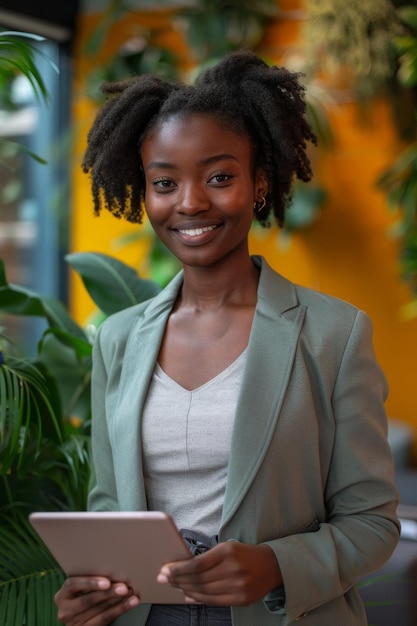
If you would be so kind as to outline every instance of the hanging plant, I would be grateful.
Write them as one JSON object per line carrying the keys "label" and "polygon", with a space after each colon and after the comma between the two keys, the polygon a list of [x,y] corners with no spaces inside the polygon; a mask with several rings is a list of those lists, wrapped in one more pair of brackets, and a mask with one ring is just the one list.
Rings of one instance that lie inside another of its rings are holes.
{"label": "hanging plant", "polygon": [[347,68],[352,77],[354,88],[361,97],[372,95],[392,77],[396,69],[396,56],[392,39],[402,33],[402,27],[394,6],[389,0],[316,0],[305,0],[307,15],[304,28],[304,34],[309,71],[314,73],[324,68],[331,74],[335,75],[342,68]]}
{"label": "hanging plant", "polygon": [[127,79],[134,75],[151,74],[170,80],[177,78],[179,74],[179,64],[176,55],[166,48],[158,46],[156,42],[160,34],[160,30],[138,28],[135,36],[125,41],[107,63],[92,70],[88,77],[87,94],[94,101],[103,99],[99,87],[105,82],[114,82]]}
{"label": "hanging plant", "polygon": [[[29,81],[34,95],[38,101],[48,103],[49,96],[46,86],[36,64],[36,55],[40,55],[47,59],[51,66],[58,72],[56,65],[41,51],[34,46],[36,42],[44,41],[44,38],[30,33],[0,30],[0,108],[8,110],[14,110],[16,105],[11,95],[13,83],[17,76],[22,75]],[[45,164],[45,160],[31,151],[23,145],[0,137],[1,146],[16,148],[26,153],[40,163]],[[0,166],[9,167],[8,163],[2,161],[0,156]]]}
{"label": "hanging plant", "polygon": [[[414,300],[404,308],[405,317],[417,317],[417,141],[409,143],[397,159],[379,178],[377,185],[386,193],[389,207],[394,211],[398,217],[394,233],[400,238],[401,244],[400,260],[402,277],[409,284]],[[399,54],[399,68],[398,77],[408,89],[417,89],[417,7],[408,6],[401,9],[397,12],[409,31],[403,35],[395,39],[394,43]],[[417,125],[417,102],[414,108],[414,124]]]}
{"label": "hanging plant", "polygon": [[184,35],[198,63],[202,63],[222,57],[227,52],[241,48],[254,49],[260,43],[269,20],[276,17],[278,13],[276,0],[259,0],[255,3],[250,0],[201,0],[192,6],[179,10],[174,22]]}

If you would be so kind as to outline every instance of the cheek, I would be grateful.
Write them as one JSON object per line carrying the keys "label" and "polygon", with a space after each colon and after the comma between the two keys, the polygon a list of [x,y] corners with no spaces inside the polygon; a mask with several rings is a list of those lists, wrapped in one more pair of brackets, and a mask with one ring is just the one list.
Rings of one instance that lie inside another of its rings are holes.
{"label": "cheek", "polygon": [[155,193],[150,192],[145,194],[145,205],[148,216],[150,220],[159,220],[164,218],[169,211],[169,203],[167,200],[167,196],[160,195],[156,195]]}

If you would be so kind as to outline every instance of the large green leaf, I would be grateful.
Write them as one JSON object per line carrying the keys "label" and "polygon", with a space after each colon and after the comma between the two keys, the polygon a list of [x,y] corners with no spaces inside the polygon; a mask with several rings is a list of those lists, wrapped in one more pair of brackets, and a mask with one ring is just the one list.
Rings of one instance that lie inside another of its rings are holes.
{"label": "large green leaf", "polygon": [[82,328],[72,320],[65,307],[59,300],[49,296],[44,296],[33,290],[21,287],[14,286],[8,283],[3,262],[0,258],[0,310],[13,314],[27,316],[37,316],[45,318],[51,326],[55,327],[86,341],[86,335]]}
{"label": "large green leaf", "polygon": [[156,235],[149,221],[145,221],[140,230],[133,232],[123,234],[114,241],[114,244],[118,250],[130,245],[136,245],[142,242],[146,245],[149,251],[146,260],[146,274],[161,287],[165,287],[176,274],[181,270],[182,266],[180,262],[166,246],[161,241]]}
{"label": "large green leaf", "polygon": [[153,281],[141,279],[134,269],[115,258],[102,253],[71,253],[65,257],[68,262],[80,275],[89,294],[100,309],[107,315],[111,314],[128,307],[146,300],[154,296],[160,291],[160,287]]}
{"label": "large green leaf", "polygon": [[91,368],[91,355],[92,347],[90,343],[56,329],[49,329],[44,333],[39,345],[40,358],[48,370],[53,373],[61,400],[63,415],[67,418],[76,417],[84,421],[90,417],[90,390]]}

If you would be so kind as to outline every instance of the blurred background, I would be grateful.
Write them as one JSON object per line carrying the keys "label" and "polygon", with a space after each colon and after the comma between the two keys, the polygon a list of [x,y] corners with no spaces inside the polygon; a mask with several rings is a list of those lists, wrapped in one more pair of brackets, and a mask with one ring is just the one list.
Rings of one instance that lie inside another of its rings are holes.
{"label": "blurred background", "polygon": [[[350,301],[365,310],[374,321],[376,353],[391,386],[387,409],[403,447],[404,462],[417,464],[416,430],[417,330],[417,246],[416,215],[417,193],[416,135],[417,99],[417,11],[414,1],[386,0],[277,0],[247,1],[197,0],[193,2],[130,0],[78,0],[31,2],[27,0],[0,0],[0,23],[5,28],[39,34],[46,39],[35,44],[42,52],[36,61],[49,93],[48,104],[36,99],[26,79],[14,74],[2,91],[0,117],[0,135],[25,145],[48,163],[42,164],[9,143],[0,144],[0,251],[9,281],[61,299],[79,324],[87,325],[96,308],[78,275],[70,270],[63,256],[70,251],[96,251],[113,255],[163,284],[178,268],[164,253],[155,256],[150,228],[133,226],[103,214],[99,220],[93,217],[89,183],[80,166],[88,129],[100,101],[99,85],[103,80],[124,78],[133,73],[153,72],[189,80],[198,67],[215,61],[229,50],[244,47],[256,50],[267,62],[280,63],[304,74],[310,119],[320,139],[319,148],[310,151],[316,178],[308,186],[298,185],[285,230],[254,228],[251,243],[252,252],[265,254],[274,267],[292,280]],[[7,316],[7,333],[31,351],[35,350],[44,321],[37,317]]]}
{"label": "blurred background", "polygon": [[[27,623],[14,614],[7,623],[57,624],[53,609],[48,622],[44,612],[63,576],[31,535],[23,517],[16,526],[16,513],[42,509],[85,509],[89,470],[89,450],[91,346],[96,326],[109,312],[132,303],[126,293],[142,299],[166,284],[179,268],[175,260],[154,238],[149,225],[134,226],[105,213],[94,218],[89,179],[80,171],[87,133],[101,101],[100,83],[149,72],[190,81],[199,69],[215,62],[229,50],[252,48],[268,63],[278,63],[303,74],[310,122],[319,138],[319,147],[310,149],[315,179],[307,185],[297,182],[285,229],[253,227],[250,243],[252,253],[265,255],[275,269],[296,282],[349,301],[367,312],[374,323],[375,351],[391,387],[387,405],[389,428],[404,521],[403,540],[387,568],[405,574],[399,585],[366,587],[381,600],[395,593],[389,608],[381,606],[377,624],[408,626],[416,624],[417,518],[417,0],[93,0],[0,0],[0,517],[0,584],[3,580],[0,615],[16,610],[16,586],[28,583],[20,597],[22,607],[29,597],[33,611]],[[19,545],[26,559],[15,573],[16,555]],[[32,580],[42,581],[40,588],[31,588]]]}

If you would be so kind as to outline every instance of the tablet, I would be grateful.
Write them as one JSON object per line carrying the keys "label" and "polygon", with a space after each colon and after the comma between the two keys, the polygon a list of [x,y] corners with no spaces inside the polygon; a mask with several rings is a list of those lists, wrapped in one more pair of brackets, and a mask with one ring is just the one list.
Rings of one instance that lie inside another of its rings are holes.
{"label": "tablet", "polygon": [[159,584],[156,579],[162,565],[168,562],[193,558],[170,516],[162,512],[36,512],[29,515],[29,520],[32,525],[67,575],[98,575],[107,577],[111,580],[128,584],[144,603],[173,604],[182,604],[186,602],[183,593],[167,584]]}

